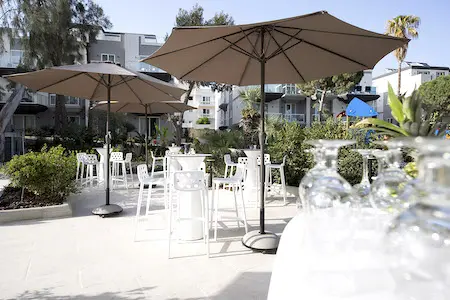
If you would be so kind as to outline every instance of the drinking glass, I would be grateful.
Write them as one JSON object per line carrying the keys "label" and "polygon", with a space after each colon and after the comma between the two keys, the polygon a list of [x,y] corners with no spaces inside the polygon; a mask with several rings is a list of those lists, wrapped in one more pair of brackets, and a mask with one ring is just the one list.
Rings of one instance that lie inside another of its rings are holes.
{"label": "drinking glass", "polygon": [[362,179],[360,183],[355,185],[354,188],[357,194],[361,199],[362,201],[361,203],[362,207],[369,207],[371,206],[369,201],[368,200],[369,195],[371,186],[369,178],[369,174],[368,161],[373,155],[374,149],[355,149],[354,151],[360,153],[363,159],[363,170]]}
{"label": "drinking glass", "polygon": [[[352,187],[337,171],[337,165],[338,151],[340,147],[347,146],[355,143],[355,141],[349,140],[320,140],[321,145],[323,150],[323,154],[325,162],[325,169],[320,171],[320,172],[310,184],[306,192],[305,200],[310,211],[314,213],[324,209],[333,208],[337,208],[332,212],[334,213],[357,205],[357,197]],[[312,142],[306,142],[314,145],[316,141]]]}
{"label": "drinking glass", "polygon": [[392,274],[396,282],[398,294],[405,299],[430,300],[443,300],[450,295],[450,141],[431,138],[420,138],[414,139],[414,143],[420,154],[418,162],[419,170],[418,180],[422,188],[418,191],[421,195],[417,197],[418,201],[400,214],[392,221],[385,238],[386,251]]}
{"label": "drinking glass", "polygon": [[313,168],[308,171],[303,177],[299,185],[299,197],[297,201],[297,208],[299,211],[302,209],[307,212],[309,211],[308,203],[306,201],[306,197],[307,191],[312,185],[315,180],[321,176],[322,171],[326,170],[326,166],[324,156],[324,151],[322,147],[322,143],[320,140],[308,141],[308,143],[316,148],[309,149],[305,150],[313,155],[315,164]]}
{"label": "drinking glass", "polygon": [[401,154],[401,147],[405,146],[405,142],[393,141],[385,141],[381,142],[374,142],[380,145],[386,146],[390,149],[385,151],[386,156],[387,168],[383,169],[377,177],[372,183],[370,198],[371,205],[375,208],[386,212],[395,213],[401,211],[407,207],[407,204],[399,197],[403,192],[407,184],[410,180],[409,176],[400,168]]}

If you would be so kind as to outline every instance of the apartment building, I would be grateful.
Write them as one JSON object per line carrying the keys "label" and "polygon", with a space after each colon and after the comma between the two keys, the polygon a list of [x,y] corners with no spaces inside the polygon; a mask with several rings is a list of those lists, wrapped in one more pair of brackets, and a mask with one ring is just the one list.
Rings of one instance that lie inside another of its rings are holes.
{"label": "apartment building", "polygon": [[[319,90],[316,95],[309,97],[302,94],[295,84],[265,84],[266,98],[265,110],[268,117],[275,117],[282,118],[288,121],[297,122],[304,126],[310,126],[313,121],[318,118],[318,108],[315,104],[320,98]],[[370,105],[375,106],[376,100],[379,96],[376,93],[376,89],[372,84],[372,70],[366,70],[359,84],[355,86],[354,90],[342,95],[337,95],[327,94],[324,101],[326,107],[334,117],[345,111],[348,104],[356,96]],[[234,87],[233,91],[224,93],[219,98],[219,103],[216,109],[218,118],[219,127],[226,128],[237,125],[242,116],[240,111],[246,106],[240,97],[241,92],[248,88],[258,87],[260,86],[249,86],[247,87]]]}
{"label": "apartment building", "polygon": [[217,113],[216,106],[220,101],[221,93],[212,91],[210,87],[204,86],[206,87],[197,87],[192,90],[188,104],[188,105],[198,108],[185,112],[183,118],[183,128],[190,129],[218,129],[216,111]]}
{"label": "apartment building", "polygon": [[[96,62],[109,62],[118,64],[134,71],[142,72],[168,82],[172,82],[172,77],[163,71],[150,65],[140,62],[141,59],[154,53],[162,44],[157,41],[155,35],[147,34],[122,33],[102,31],[98,34],[96,42],[90,44],[88,49],[82,49],[82,58],[79,63]],[[38,92],[39,93],[29,93],[23,98],[6,130],[6,159],[23,151],[23,140],[25,133],[37,129],[54,126],[54,119],[56,95]],[[13,74],[23,58],[24,52],[18,39],[10,40],[8,36],[3,35],[4,50],[0,55],[0,76]],[[69,123],[87,126],[88,122],[89,111],[91,104],[88,100],[71,97],[66,97],[66,109]],[[145,134],[145,119],[144,114],[128,114],[128,121],[134,125],[140,134]],[[151,135],[156,136],[156,125],[171,127],[167,120],[161,115],[150,116],[149,122]],[[13,91],[7,89],[8,82],[5,78],[0,78],[0,110]]]}
{"label": "apartment building", "polygon": [[[415,89],[418,89],[421,84],[435,79],[440,76],[446,76],[450,74],[450,70],[449,67],[439,66],[431,66],[426,63],[416,62],[406,62],[406,66],[401,69],[401,94],[405,93],[406,96],[410,96]],[[392,116],[391,111],[388,105],[388,83],[391,84],[395,92],[397,92],[398,80],[398,69],[388,69],[385,73],[373,78],[373,84],[380,96],[379,100],[376,107],[379,115],[378,118],[382,119],[389,122],[393,122],[394,120]]]}

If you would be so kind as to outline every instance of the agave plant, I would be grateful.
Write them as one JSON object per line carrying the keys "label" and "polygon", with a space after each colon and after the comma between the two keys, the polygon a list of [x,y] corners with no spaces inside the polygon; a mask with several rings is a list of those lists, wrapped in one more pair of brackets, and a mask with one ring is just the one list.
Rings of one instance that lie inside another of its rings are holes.
{"label": "agave plant", "polygon": [[389,83],[388,90],[388,104],[391,109],[393,118],[399,123],[399,126],[376,118],[369,118],[361,121],[353,126],[357,128],[362,128],[366,130],[372,130],[377,133],[393,137],[402,136],[430,136],[434,135],[443,136],[448,123],[436,122],[433,124],[431,118],[432,113],[425,116],[423,114],[422,101],[419,94],[415,89],[410,97],[403,98],[403,103],[394,92],[391,85]]}

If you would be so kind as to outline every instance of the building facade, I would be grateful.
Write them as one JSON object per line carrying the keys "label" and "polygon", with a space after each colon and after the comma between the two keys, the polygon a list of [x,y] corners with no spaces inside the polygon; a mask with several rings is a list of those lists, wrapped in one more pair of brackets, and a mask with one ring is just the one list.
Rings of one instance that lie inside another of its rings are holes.
{"label": "building facade", "polygon": [[[421,84],[435,79],[440,76],[446,76],[450,74],[449,68],[440,66],[431,66],[425,63],[410,62],[406,62],[406,66],[401,69],[401,94],[405,94],[405,96],[410,96],[415,89],[418,89]],[[377,117],[389,122],[394,122],[388,103],[388,84],[391,84],[395,92],[397,92],[398,80],[398,73],[397,69],[388,69],[386,73],[373,78],[373,84],[376,88],[377,91],[380,96],[376,106],[379,116]]]}

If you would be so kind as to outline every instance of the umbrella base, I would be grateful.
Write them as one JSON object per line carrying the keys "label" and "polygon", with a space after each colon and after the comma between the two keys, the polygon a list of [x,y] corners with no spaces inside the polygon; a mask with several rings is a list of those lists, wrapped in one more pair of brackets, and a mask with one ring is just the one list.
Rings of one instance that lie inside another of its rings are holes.
{"label": "umbrella base", "polygon": [[242,239],[242,244],[246,247],[251,249],[255,251],[271,253],[275,253],[278,247],[279,237],[275,234],[270,232],[266,232],[261,234],[259,230],[255,230],[247,233]]}
{"label": "umbrella base", "polygon": [[123,208],[118,205],[114,204],[111,204],[107,205],[103,205],[92,210],[92,214],[97,215],[101,217],[107,217],[121,213],[123,210]]}

